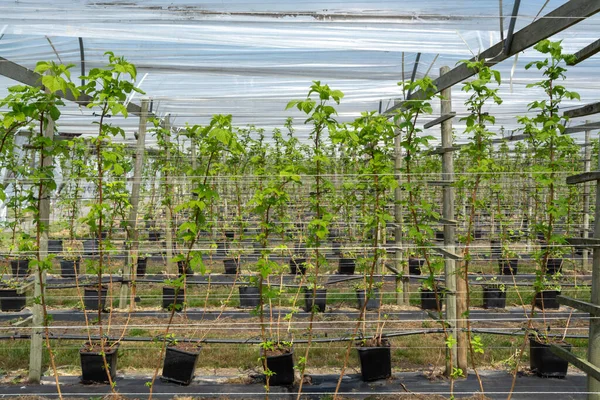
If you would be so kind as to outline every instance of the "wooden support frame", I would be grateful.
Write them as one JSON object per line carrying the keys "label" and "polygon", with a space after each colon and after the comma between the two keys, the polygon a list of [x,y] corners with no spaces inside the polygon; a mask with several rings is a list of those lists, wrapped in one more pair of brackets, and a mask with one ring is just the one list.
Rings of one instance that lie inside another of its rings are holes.
{"label": "wooden support frame", "polygon": [[[504,53],[504,42],[500,42],[482,52],[477,58],[486,60],[487,66],[492,66],[534,45],[540,41],[556,34],[584,20],[600,11],[600,2],[588,0],[571,0],[515,33],[511,47],[508,52]],[[434,81],[437,92],[451,87],[476,74],[475,70],[468,68],[465,64],[461,64]],[[394,111],[403,107],[403,102],[394,105],[383,113],[392,117]],[[410,99],[422,99],[426,96],[421,90],[412,95]]]}
{"label": "wooden support frame", "polygon": [[[13,62],[0,56],[0,75],[7,77],[21,83],[34,87],[42,87],[42,76],[34,71]],[[74,97],[71,92],[66,93],[58,92],[58,96],[74,102],[80,105],[85,106],[92,100],[90,96],[82,94],[77,98]],[[127,106],[127,111],[131,114],[140,116],[142,112],[141,106],[130,102]],[[149,117],[155,117],[150,113]]]}
{"label": "wooden support frame", "polygon": [[566,238],[567,243],[570,245],[578,247],[600,247],[600,239],[596,238],[585,238],[577,237],[575,238]]}
{"label": "wooden support frame", "polygon": [[450,112],[450,113],[442,115],[439,117],[425,124],[424,125],[424,129],[428,129],[434,126],[441,124],[441,123],[450,119],[456,117],[456,112]]}
{"label": "wooden support frame", "polygon": [[565,128],[563,134],[570,134],[587,131],[588,130],[593,130],[600,129],[600,122],[591,122],[593,123],[588,123],[571,127]]}
{"label": "wooden support frame", "polygon": [[578,310],[582,311],[587,312],[596,317],[600,316],[600,306],[587,302],[571,298],[571,297],[560,295],[556,297],[559,304],[561,304],[572,307]]}
{"label": "wooden support frame", "polygon": [[554,354],[563,359],[567,361],[571,364],[585,372],[589,376],[595,379],[600,381],[600,369],[588,361],[581,359],[569,351],[559,346],[553,344],[550,345],[550,349]]}
{"label": "wooden support frame", "polygon": [[594,102],[596,103],[591,103],[575,109],[565,111],[563,114],[564,117],[572,118],[576,118],[595,114],[600,113],[600,102]]}
{"label": "wooden support frame", "polygon": [[582,62],[596,54],[600,51],[600,39],[599,39],[575,53],[575,61],[567,65],[573,66],[578,64]]}
{"label": "wooden support frame", "polygon": [[589,172],[586,172],[579,174],[567,177],[565,182],[569,185],[578,184],[592,181],[596,181],[600,180],[600,171],[593,171]]}

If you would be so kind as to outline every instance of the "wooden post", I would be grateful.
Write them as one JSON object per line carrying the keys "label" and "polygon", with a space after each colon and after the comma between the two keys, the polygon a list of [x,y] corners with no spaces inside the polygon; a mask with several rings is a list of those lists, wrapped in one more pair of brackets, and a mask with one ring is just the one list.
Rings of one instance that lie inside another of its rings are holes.
{"label": "wooden post", "polygon": [[[402,250],[403,245],[402,240],[402,232],[403,218],[402,205],[401,175],[402,160],[401,141],[401,131],[396,129],[396,136],[394,140],[395,172],[398,185],[395,189],[394,196],[395,203],[394,205],[395,229],[395,243],[396,247],[395,254],[395,266],[396,270],[403,273],[403,275],[408,275],[408,265],[403,268],[402,261],[403,257]],[[408,305],[410,296],[410,287],[408,278],[405,277],[401,278],[396,278],[396,303],[399,305]]]}
{"label": "wooden post", "polygon": [[[29,374],[28,379],[30,383],[39,383],[41,379],[42,371],[43,339],[44,330],[43,309],[42,305],[34,303],[32,309],[32,324],[30,350]],[[39,254],[41,260],[44,260],[48,255],[48,234],[50,219],[50,198],[51,192],[45,184],[41,190],[42,196],[40,200],[39,219],[38,223],[42,226],[40,241]],[[34,298],[39,299],[45,290],[46,278],[46,270],[42,271],[41,280],[38,271],[39,266],[34,269]],[[55,125],[53,119],[49,117],[44,133],[44,137],[52,140],[54,135],[54,129]],[[41,168],[52,165],[53,161],[51,154],[42,158]]]}
{"label": "wooden post", "polygon": [[[167,266],[167,272],[170,273],[174,270],[174,265],[172,261],[173,255],[173,236],[172,226],[173,216],[171,211],[171,207],[167,207],[166,212],[165,237],[166,244]],[[165,154],[167,165],[170,165],[170,152],[169,148],[171,127],[170,122],[170,116],[166,115],[163,121],[163,128],[169,131],[169,135],[166,135],[167,149]],[[165,183],[172,191],[172,178],[169,172],[167,173]],[[172,192],[169,196],[173,196]]]}
{"label": "wooden post", "polygon": [[[464,339],[464,333],[460,331],[461,326],[458,321],[459,310],[456,297],[464,297],[464,293],[457,285],[456,261],[445,256],[445,282],[448,293],[446,297],[446,318],[449,324],[452,335],[457,341],[457,345],[451,348],[453,364],[448,361],[446,368],[446,375],[450,375],[455,367],[462,368],[466,374],[466,365],[461,365],[460,353],[465,352],[464,358],[466,362],[466,349]],[[449,222],[455,219],[455,193],[452,185],[444,185],[442,190],[443,196],[443,207],[442,211],[444,222],[444,249],[451,253],[455,253],[455,226]],[[454,181],[453,151],[442,151],[442,181]],[[452,126],[452,119],[448,119],[441,123],[441,149],[446,149],[453,147]],[[451,94],[451,88],[441,91],[441,115],[446,115],[452,113]],[[451,69],[443,66],[440,70],[441,77]]]}
{"label": "wooden post", "polygon": [[[584,238],[589,238],[590,214],[589,216],[590,208],[590,182],[585,182],[583,186],[583,231],[582,233]],[[584,161],[584,172],[590,172],[591,168],[591,131],[586,129],[585,134]],[[587,271],[589,267],[589,253],[588,248],[583,248],[582,263],[583,269]],[[590,121],[586,121],[588,124]]]}
{"label": "wooden post", "polygon": [[[600,366],[600,319],[591,317],[589,321],[588,359],[594,366]],[[591,303],[596,305],[600,305],[600,247],[593,247],[592,272]],[[600,181],[596,181],[596,193],[594,223],[594,232],[593,237],[600,240]],[[588,399],[592,399],[596,400],[600,399],[600,382],[588,375],[587,379]],[[599,161],[598,170],[600,170],[600,156]]]}
{"label": "wooden post", "polygon": [[135,157],[134,172],[130,200],[131,208],[129,213],[127,230],[128,228],[129,236],[131,242],[128,247],[127,260],[123,270],[123,278],[126,282],[121,284],[119,308],[124,308],[127,306],[129,297],[129,288],[131,284],[130,280],[136,278],[136,264],[138,256],[139,244],[139,236],[137,227],[137,223],[140,189],[141,185],[144,156],[146,129],[149,103],[149,99],[142,99],[137,142],[134,157]]}

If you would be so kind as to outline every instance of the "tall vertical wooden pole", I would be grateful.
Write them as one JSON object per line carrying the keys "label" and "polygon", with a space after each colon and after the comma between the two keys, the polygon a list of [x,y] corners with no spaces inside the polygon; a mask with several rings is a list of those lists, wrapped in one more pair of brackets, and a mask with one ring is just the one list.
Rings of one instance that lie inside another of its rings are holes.
{"label": "tall vertical wooden pole", "polygon": [[[454,365],[447,363],[446,375],[452,374],[453,367],[461,368],[466,375],[466,350],[465,335],[461,329],[464,325],[458,318],[462,319],[463,311],[463,299],[465,295],[465,286],[456,270],[456,261],[446,256],[445,261],[445,282],[448,293],[446,297],[446,318],[449,323],[453,337],[457,339],[457,345],[451,348]],[[444,223],[444,249],[450,253],[455,253],[455,226],[452,222],[455,217],[455,198],[454,187],[450,184],[445,184],[443,188],[443,207],[442,212]],[[442,154],[442,180],[450,182],[454,181],[454,170],[453,153],[451,149],[453,145],[452,128],[452,118],[441,123],[441,145],[444,150]],[[441,92],[441,115],[446,115],[452,113],[451,87]],[[450,68],[445,66],[440,69],[440,77],[448,72]]]}
{"label": "tall vertical wooden pole", "polygon": [[[408,274],[408,265],[403,266],[402,257],[403,259],[402,248],[402,229],[403,221],[402,202],[401,177],[402,158],[401,143],[401,131],[396,129],[396,136],[394,140],[395,172],[398,185],[395,189],[394,196],[395,203],[394,205],[395,229],[395,266],[396,270],[406,275]],[[409,304],[410,289],[409,284],[409,279],[405,277],[400,278],[396,278],[396,301],[398,305],[405,305]]]}
{"label": "tall vertical wooden pole", "polygon": [[[166,215],[165,238],[166,244],[167,266],[167,271],[170,272],[174,270],[174,265],[172,261],[173,255],[173,236],[172,225],[173,217],[170,205],[166,210]],[[169,147],[171,130],[170,117],[168,114],[163,121],[163,128],[169,131],[169,135],[166,135],[167,149],[165,156],[167,165],[170,165],[170,151]],[[171,192],[169,195],[173,198],[172,187],[172,177],[170,171],[166,176],[165,183]]]}
{"label": "tall vertical wooden pole", "polygon": [[[589,216],[590,208],[590,182],[588,181],[583,183],[583,231],[582,233],[584,238],[589,238],[590,214]],[[591,131],[587,130],[585,133],[584,162],[584,172],[590,172],[591,168]],[[582,261],[583,269],[587,270],[589,266],[589,252],[587,248],[583,249]],[[585,122],[589,124],[589,121]]]}
{"label": "tall vertical wooden pole", "polygon": [[[30,353],[29,374],[28,378],[30,383],[39,383],[41,379],[42,371],[43,337],[44,330],[43,309],[42,305],[35,301],[32,310],[32,325],[30,349]],[[46,184],[42,186],[42,195],[39,204],[39,219],[38,224],[42,226],[41,233],[39,251],[40,260],[44,260],[48,255],[48,233],[50,221],[50,198],[51,192]],[[46,270],[42,271],[41,280],[37,265],[34,272],[34,299],[40,299],[43,292],[45,292],[46,276]],[[53,139],[55,122],[49,117],[44,133],[45,138]],[[40,168],[50,166],[53,162],[52,156],[47,154],[42,160]]]}
{"label": "tall vertical wooden pole", "polygon": [[[590,318],[589,323],[588,357],[588,361],[596,366],[600,366],[600,318]],[[592,272],[591,304],[600,305],[600,247],[593,247]],[[600,181],[596,181],[596,194],[594,220],[594,228],[593,237],[600,240]],[[600,382],[588,374],[587,381],[588,399],[600,400]],[[600,170],[600,156],[599,161],[598,170]]]}
{"label": "tall vertical wooden pole", "polygon": [[149,99],[142,99],[136,148],[134,155],[135,159],[134,170],[130,201],[131,207],[129,214],[127,226],[129,237],[131,242],[128,247],[127,260],[123,270],[123,280],[126,282],[121,285],[119,307],[123,308],[127,307],[129,295],[129,287],[131,279],[135,280],[136,274],[136,266],[133,264],[137,262],[139,246],[139,236],[137,226],[137,221],[139,205],[139,200],[144,156],[146,129],[149,104]]}

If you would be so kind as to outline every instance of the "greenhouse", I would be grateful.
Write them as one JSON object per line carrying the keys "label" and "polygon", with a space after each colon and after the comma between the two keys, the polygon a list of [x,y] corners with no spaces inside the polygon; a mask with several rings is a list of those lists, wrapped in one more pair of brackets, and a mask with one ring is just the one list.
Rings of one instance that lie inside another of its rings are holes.
{"label": "greenhouse", "polygon": [[173,398],[190,399],[600,399],[600,85],[595,78],[600,70],[600,0],[465,0],[306,2],[115,0],[15,0],[0,4],[0,398],[120,399]]}

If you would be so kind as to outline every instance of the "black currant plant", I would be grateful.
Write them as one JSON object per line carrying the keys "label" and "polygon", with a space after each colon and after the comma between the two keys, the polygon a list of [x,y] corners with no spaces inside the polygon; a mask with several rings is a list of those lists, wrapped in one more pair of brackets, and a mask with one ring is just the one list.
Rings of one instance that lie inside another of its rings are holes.
{"label": "black currant plant", "polygon": [[[30,182],[19,198],[18,207],[25,206],[27,211],[32,213],[35,230],[35,240],[33,244],[29,235],[22,237],[27,241],[21,243],[21,248],[27,242],[27,250],[36,255],[30,262],[29,267],[36,272],[40,286],[35,289],[34,305],[42,307],[42,321],[34,321],[43,325],[45,341],[56,382],[58,394],[62,398],[55,361],[55,355],[50,343],[49,327],[51,319],[47,311],[43,275],[45,271],[51,270],[53,255],[48,256],[47,247],[42,249],[42,236],[47,237],[50,228],[48,216],[42,216],[41,211],[43,199],[47,199],[56,188],[56,184],[52,159],[59,151],[52,138],[55,127],[54,122],[58,120],[61,114],[60,109],[64,104],[56,92],[70,93],[75,97],[79,97],[79,91],[70,80],[69,66],[50,62],[39,62],[34,71],[43,74],[42,81],[43,87],[16,86],[9,88],[9,95],[0,102],[0,106],[9,110],[1,115],[2,120],[0,131],[2,138],[0,144],[0,154],[8,154],[8,159],[15,161],[14,137],[20,128],[31,126],[29,144],[37,153],[36,167],[30,170],[20,168],[19,173]],[[2,187],[0,198],[5,201],[5,193]],[[11,167],[9,162],[5,167]],[[15,180],[18,174],[14,174]]]}
{"label": "black currant plant", "polygon": [[[498,88],[491,88],[490,85],[500,85],[501,81],[500,73],[487,67],[484,61],[465,61],[466,66],[476,72],[476,78],[463,84],[463,91],[470,94],[465,104],[469,113],[466,117],[460,119],[466,123],[465,133],[469,138],[469,142],[461,148],[461,152],[469,161],[464,174],[457,180],[457,185],[466,189],[468,198],[469,212],[466,233],[462,238],[463,246],[462,254],[464,261],[460,272],[468,283],[471,260],[471,245],[474,238],[474,229],[478,210],[486,207],[486,198],[480,194],[480,187],[492,179],[493,175],[498,170],[494,159],[491,155],[493,133],[488,126],[495,124],[495,117],[488,113],[484,112],[484,108],[491,103],[498,105],[503,102],[498,95]],[[483,393],[483,385],[476,367],[475,354],[483,352],[483,348],[473,344],[480,344],[481,340],[477,336],[472,337],[469,315],[470,293],[469,285],[466,285],[466,297],[467,311],[460,317],[466,319],[467,329],[467,340],[469,344],[471,363],[479,382],[481,392]]]}
{"label": "black currant plant", "polygon": [[[86,84],[81,87],[81,91],[92,98],[86,107],[99,110],[99,120],[94,122],[98,128],[98,134],[90,140],[95,152],[95,174],[90,181],[95,187],[97,198],[91,206],[88,214],[83,219],[91,231],[95,233],[98,240],[97,291],[98,301],[100,305],[102,297],[102,277],[105,267],[105,258],[108,242],[105,238],[106,226],[109,222],[111,214],[111,206],[106,200],[107,182],[113,182],[122,178],[125,171],[122,155],[112,145],[112,138],[118,135],[125,137],[125,131],[120,127],[107,123],[107,117],[121,115],[127,118],[128,112],[125,103],[127,96],[133,92],[144,93],[134,85],[137,73],[135,66],[127,61],[122,57],[115,56],[113,52],[105,52],[109,62],[105,68],[94,68],[90,70],[88,75],[84,77]],[[105,351],[118,343],[108,343],[104,332],[102,307],[98,306],[98,332],[101,339],[96,343],[90,340],[84,346],[85,351],[91,351],[95,348],[100,348],[111,387],[115,386],[110,375],[106,360]],[[90,327],[86,320],[88,332]],[[120,188],[125,189],[124,185]]]}
{"label": "black currant plant", "polygon": [[[273,213],[288,204],[290,200],[288,185],[293,184],[299,185],[301,181],[299,173],[301,167],[279,158],[273,168],[275,173],[267,173],[265,166],[267,162],[267,152],[254,150],[255,173],[260,183],[255,187],[253,196],[249,203],[252,207],[252,212],[260,217],[260,231],[257,238],[261,248],[261,255],[256,264],[258,272],[256,280],[252,282],[258,286],[259,292],[259,298],[258,313],[260,322],[263,353],[260,358],[266,377],[266,389],[268,394],[272,373],[267,366],[266,353],[276,349],[280,351],[291,351],[292,342],[283,341],[280,334],[279,325],[280,320],[274,322],[273,311],[269,312],[269,323],[265,324],[264,305],[272,306],[272,302],[280,298],[283,292],[282,279],[279,286],[271,286],[270,276],[280,268],[279,264],[269,257],[273,251],[269,246],[269,239],[272,234],[277,234],[283,232],[283,227],[279,221],[274,218]],[[277,326],[276,333],[273,332],[273,325]]]}
{"label": "black currant plant", "polygon": [[[320,268],[326,264],[326,260],[321,249],[322,243],[328,236],[328,229],[332,216],[325,207],[323,200],[325,193],[331,190],[332,186],[330,181],[324,175],[330,162],[329,158],[324,153],[325,134],[333,132],[337,129],[337,122],[335,118],[337,112],[331,104],[331,100],[338,105],[344,94],[338,90],[333,90],[327,85],[323,85],[318,81],[314,81],[310,88],[306,100],[294,100],[288,103],[286,109],[296,108],[308,116],[304,123],[312,125],[309,137],[312,143],[312,152],[308,172],[314,179],[313,190],[310,200],[311,210],[314,214],[314,218],[308,224],[307,247],[314,249],[314,269],[311,267],[312,291],[312,299],[316,297]],[[316,310],[316,306],[312,306],[308,329],[308,342],[304,357],[298,361],[298,366],[301,372],[301,378],[298,393],[298,400],[301,396],[302,386],[310,348],[313,336],[313,323]],[[316,101],[310,97],[314,94],[319,97]]]}
{"label": "black currant plant", "polygon": [[[543,234],[545,245],[533,253],[533,257],[536,262],[536,280],[533,285],[536,295],[544,289],[560,289],[555,282],[549,282],[546,276],[547,262],[552,257],[562,257],[566,243],[563,236],[555,232],[555,222],[567,215],[567,198],[557,195],[557,184],[562,177],[560,172],[569,170],[566,154],[573,151],[574,141],[569,135],[563,135],[567,119],[558,110],[563,101],[581,98],[577,93],[569,91],[559,83],[566,78],[566,66],[575,56],[563,54],[561,42],[552,42],[544,39],[534,46],[535,50],[545,55],[545,59],[527,64],[526,69],[533,67],[542,72],[543,80],[528,85],[529,88],[538,88],[546,95],[545,99],[532,102],[527,106],[534,116],[524,116],[518,118],[530,149],[532,162],[529,170],[537,189],[545,195],[542,214],[537,220],[534,226],[535,231]],[[545,312],[542,306],[542,315],[543,325],[540,332],[534,331],[534,320],[535,296],[531,305],[531,314],[528,320],[528,328],[539,338],[545,341],[549,340]],[[526,335],[519,352],[521,356],[528,341]],[[511,393],[514,389],[516,376],[519,363],[515,367]]]}
{"label": "black currant plant", "polygon": [[536,113],[533,117],[527,116],[517,118],[533,151],[532,155],[534,163],[531,167],[531,172],[537,187],[544,191],[545,199],[542,217],[535,225],[535,231],[543,233],[545,244],[540,250],[533,253],[537,264],[536,272],[537,276],[535,288],[537,292],[544,289],[544,282],[548,259],[560,257],[564,254],[565,238],[555,232],[555,226],[557,222],[568,214],[568,197],[557,195],[557,184],[562,172],[570,170],[569,156],[577,151],[573,139],[567,135],[563,135],[567,118],[560,115],[559,106],[565,100],[580,99],[579,95],[566,89],[558,83],[566,78],[566,69],[564,65],[569,63],[575,56],[563,54],[561,42],[552,42],[547,39],[538,43],[534,48],[541,53],[547,55],[547,59],[527,64],[526,69],[534,67],[542,72],[545,79],[527,86],[542,89],[548,98],[543,100],[535,101],[529,104],[529,111]]}
{"label": "black currant plant", "polygon": [[[365,292],[365,300],[360,310],[358,320],[351,338],[346,348],[344,362],[334,395],[337,396],[352,348],[360,330],[360,338],[367,339],[367,328],[365,319],[368,299],[373,297],[376,286],[375,274],[379,266],[384,262],[387,253],[385,249],[381,232],[385,232],[388,222],[395,220],[388,207],[387,196],[399,185],[394,175],[393,152],[393,146],[395,135],[394,125],[385,115],[379,115],[374,112],[365,112],[345,129],[339,129],[332,136],[334,142],[345,142],[348,147],[354,148],[362,162],[358,169],[359,188],[365,193],[365,212],[360,216],[365,236],[371,235],[371,255],[363,260],[367,267],[363,272],[363,284]],[[381,307],[375,330],[370,341],[372,346],[383,347],[383,329],[386,321],[381,316]]]}

